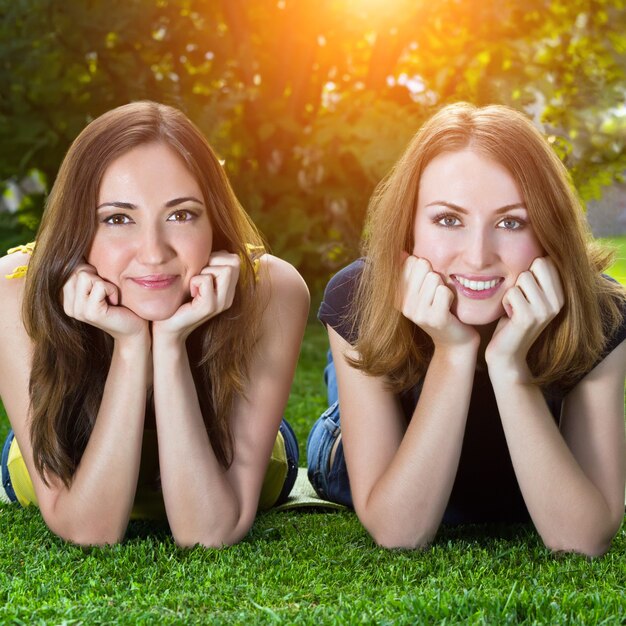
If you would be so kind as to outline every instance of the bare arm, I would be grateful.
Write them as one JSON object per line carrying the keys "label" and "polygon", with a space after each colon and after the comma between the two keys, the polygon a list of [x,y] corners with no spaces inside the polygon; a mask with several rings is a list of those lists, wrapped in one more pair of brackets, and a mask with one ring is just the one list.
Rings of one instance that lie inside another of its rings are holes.
{"label": "bare arm", "polygon": [[624,513],[624,479],[626,468],[623,392],[626,372],[626,343],[622,343],[581,381],[564,401],[560,433],[537,386],[507,379],[502,370],[499,377],[492,377],[494,388],[509,449],[518,481],[532,519],[545,544],[553,550],[575,551],[594,556],[605,553],[622,522]]}
{"label": "bare arm", "polygon": [[[48,486],[35,470],[30,439],[28,390],[32,345],[22,323],[21,308],[24,279],[5,280],[6,268],[29,261],[12,255],[0,260],[0,392],[31,478],[43,517],[50,529],[63,538],[81,544],[101,544],[119,541],[124,535],[135,493],[141,449],[149,346],[138,337],[125,341],[116,341],[111,365],[95,427],[68,490],[56,476],[48,475]],[[75,311],[84,309],[77,298]]]}
{"label": "bare arm", "polygon": [[404,265],[402,297],[399,307],[404,315],[427,332],[433,339],[435,350],[427,371],[419,401],[406,431],[398,400],[385,387],[385,380],[365,375],[349,366],[344,356],[355,354],[347,343],[333,330],[328,330],[337,372],[344,447],[355,509],[361,521],[377,543],[387,547],[422,547],[433,539],[440,524],[456,476],[470,400],[479,342],[478,335],[450,313],[452,295],[425,260],[409,256]]}
{"label": "bare arm", "polygon": [[368,376],[350,367],[343,356],[351,354],[350,346],[333,330],[328,330],[337,372],[344,448],[355,509],[360,520],[377,543],[385,547],[421,548],[433,539],[441,522],[454,482],[462,445],[470,399],[476,358],[472,352],[435,352],[428,369],[418,404],[405,432],[404,419],[398,401],[384,386],[384,380]]}
{"label": "bare arm", "polygon": [[528,349],[564,303],[558,272],[548,257],[534,260],[529,271],[521,274],[516,285],[505,297],[508,315],[500,321],[486,352],[489,371],[512,461],[521,490],[533,521],[545,544],[553,550],[577,551],[594,557],[607,550],[622,521],[624,512],[624,475],[626,467],[626,449],[624,439],[624,380],[626,372],[626,344],[620,345],[597,366],[570,392],[563,405],[560,432],[553,419],[539,388],[532,383],[526,360]]}
{"label": "bare arm", "polygon": [[[184,344],[172,334],[154,330],[155,401],[162,487],[169,523],[177,543],[184,546],[199,544],[216,547],[238,542],[248,531],[255,517],[262,483],[292,382],[308,311],[308,292],[301,278],[290,265],[266,254],[262,259],[258,296],[268,302],[263,317],[260,337],[250,366],[248,383],[243,397],[237,398],[233,408],[231,423],[234,442],[234,457],[232,465],[226,471],[217,461],[203,422]],[[220,286],[228,284],[229,278],[216,276],[216,304],[221,311],[231,305]]]}

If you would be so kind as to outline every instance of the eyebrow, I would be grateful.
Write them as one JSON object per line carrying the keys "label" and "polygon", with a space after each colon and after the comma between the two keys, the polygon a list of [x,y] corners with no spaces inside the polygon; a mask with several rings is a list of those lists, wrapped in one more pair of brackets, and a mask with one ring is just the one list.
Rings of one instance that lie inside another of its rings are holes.
{"label": "eyebrow", "polygon": [[[106,202],[96,207],[96,210],[106,207],[111,207],[130,210],[134,210],[138,208],[137,205],[126,202],[115,201],[111,202]],[[166,208],[171,208],[186,202],[193,202],[204,206],[204,203],[196,198],[191,196],[186,196],[169,200],[165,205]]]}
{"label": "eyebrow", "polygon": [[[468,209],[462,207],[454,203],[449,202],[441,200],[438,200],[425,205],[425,208],[432,206],[444,206],[457,211],[464,214],[468,214],[469,213]],[[495,210],[495,213],[498,214],[505,213],[513,209],[521,209],[526,210],[526,207],[524,203],[514,203],[512,204],[505,205]]]}

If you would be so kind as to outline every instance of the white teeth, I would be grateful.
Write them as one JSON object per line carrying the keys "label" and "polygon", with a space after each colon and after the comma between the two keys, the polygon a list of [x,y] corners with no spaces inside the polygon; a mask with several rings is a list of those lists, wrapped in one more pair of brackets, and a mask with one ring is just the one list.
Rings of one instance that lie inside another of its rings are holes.
{"label": "white teeth", "polygon": [[475,291],[481,291],[493,288],[497,285],[499,281],[498,279],[494,279],[490,281],[478,281],[468,280],[459,276],[455,276],[456,280],[465,287]]}

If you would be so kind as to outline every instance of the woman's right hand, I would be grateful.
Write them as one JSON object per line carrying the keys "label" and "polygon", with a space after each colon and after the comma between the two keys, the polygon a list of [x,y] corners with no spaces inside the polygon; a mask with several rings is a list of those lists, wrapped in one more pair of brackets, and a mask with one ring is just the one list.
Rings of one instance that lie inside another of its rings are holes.
{"label": "woman's right hand", "polygon": [[467,345],[478,346],[480,339],[476,329],[461,322],[451,311],[451,306],[454,300],[454,294],[444,283],[440,275],[434,271],[428,260],[411,255],[407,255],[404,261],[399,286],[398,303],[397,307],[403,315],[414,323],[430,336],[436,347],[455,347]]}
{"label": "woman's right hand", "polygon": [[116,340],[121,340],[144,335],[149,339],[149,329],[148,322],[142,319],[126,307],[119,305],[119,292],[117,286],[101,278],[97,273],[95,267],[85,263],[77,267],[63,287],[63,307],[66,314],[79,321],[87,323],[102,330],[110,335]]}

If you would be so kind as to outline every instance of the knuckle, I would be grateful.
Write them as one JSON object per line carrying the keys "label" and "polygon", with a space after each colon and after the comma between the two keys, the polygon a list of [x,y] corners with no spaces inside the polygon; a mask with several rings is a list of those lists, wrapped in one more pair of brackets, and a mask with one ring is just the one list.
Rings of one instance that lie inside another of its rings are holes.
{"label": "knuckle", "polygon": [[76,283],[78,288],[84,288],[93,282],[93,278],[86,272],[82,272],[82,271],[77,274],[77,279]]}
{"label": "knuckle", "polygon": [[427,259],[422,258],[418,258],[416,261],[415,265],[418,270],[425,273],[430,271],[431,267],[430,268],[430,264]]}
{"label": "knuckle", "polygon": [[548,262],[548,260],[544,257],[538,257],[533,261],[531,265],[531,269],[543,268],[547,266]]}

